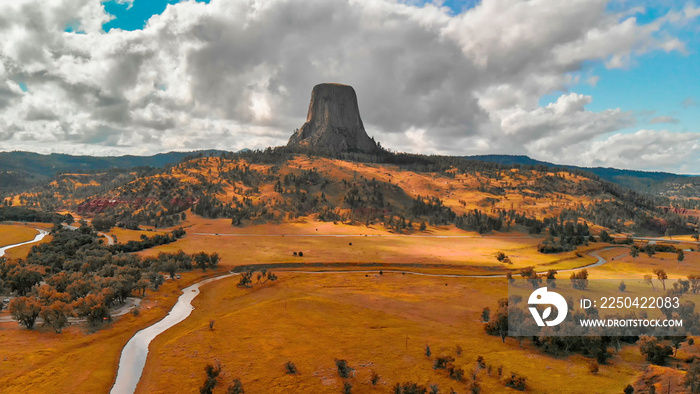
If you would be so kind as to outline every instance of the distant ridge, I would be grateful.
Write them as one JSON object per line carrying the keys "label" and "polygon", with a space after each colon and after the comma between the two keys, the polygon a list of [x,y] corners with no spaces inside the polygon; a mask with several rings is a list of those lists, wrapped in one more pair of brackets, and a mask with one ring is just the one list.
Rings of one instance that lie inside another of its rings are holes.
{"label": "distant ridge", "polygon": [[563,168],[581,170],[589,172],[604,180],[621,185],[636,191],[657,195],[667,195],[689,197],[700,197],[700,176],[677,174],[665,172],[619,169],[608,167],[586,167],[558,164],[537,160],[524,155],[493,155],[481,155],[463,156],[468,159],[508,165],[544,166],[554,168]]}
{"label": "distant ridge", "polygon": [[105,170],[119,168],[146,167],[153,167],[158,168],[177,163],[189,156],[197,154],[209,155],[223,153],[219,150],[204,150],[200,151],[162,153],[150,156],[137,156],[131,155],[102,157],[98,156],[77,156],[56,153],[48,154],[41,154],[23,151],[0,152],[0,188],[25,185],[37,181],[49,179],[58,174],[70,171],[86,171]]}
{"label": "distant ridge", "polygon": [[[178,163],[189,156],[198,155],[218,155],[231,152],[219,150],[203,150],[199,151],[162,153],[150,156],[136,156],[132,155],[100,157],[96,156],[76,156],[65,154],[41,154],[23,151],[0,152],[0,192],[16,188],[21,188],[33,183],[45,181],[60,173],[73,172],[87,172],[114,169],[126,169],[136,167],[148,167],[159,168]],[[579,170],[588,172],[603,180],[611,182],[639,192],[660,196],[694,198],[700,197],[700,176],[673,174],[674,173],[632,170],[598,167],[584,167],[558,164],[537,160],[524,155],[493,155],[482,155],[462,156],[466,159],[495,163],[510,166],[539,166]]]}

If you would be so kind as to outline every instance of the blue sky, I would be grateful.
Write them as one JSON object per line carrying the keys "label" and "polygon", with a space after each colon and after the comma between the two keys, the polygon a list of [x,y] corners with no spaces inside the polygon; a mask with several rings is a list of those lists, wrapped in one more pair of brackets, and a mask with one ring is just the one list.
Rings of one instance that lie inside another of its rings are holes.
{"label": "blue sky", "polygon": [[[114,1],[107,1],[103,3],[106,12],[116,17],[103,25],[103,29],[108,32],[110,30],[116,28],[124,30],[133,30],[142,29],[146,23],[153,15],[160,14],[165,10],[168,4],[174,4],[180,2],[180,0],[135,0],[131,3]],[[207,4],[210,0],[196,0]]]}
{"label": "blue sky", "polygon": [[[641,128],[658,129],[665,129],[676,132],[693,132],[698,130],[700,125],[700,72],[700,48],[696,36],[686,41],[688,54],[657,52],[643,55],[635,60],[632,66],[622,69],[608,69],[602,64],[591,64],[586,71],[579,73],[583,80],[588,73],[599,78],[595,86],[582,82],[568,87],[570,91],[592,96],[593,100],[586,108],[592,111],[601,111],[611,108],[619,108],[625,111],[634,111],[638,122],[632,127],[622,129],[623,132],[634,132]],[[555,101],[564,92],[556,91],[541,97],[540,104],[545,105]],[[673,123],[653,123],[654,119],[658,120],[663,117],[673,119]]]}
{"label": "blue sky", "polygon": [[[700,127],[700,47],[700,25],[695,24],[685,29],[673,32],[685,45],[687,53],[671,52],[654,52],[642,55],[634,60],[630,66],[622,69],[609,69],[600,63],[590,64],[588,72],[600,78],[595,86],[585,83],[570,86],[572,91],[593,96],[594,100],[587,108],[593,111],[600,111],[611,108],[636,111],[638,123],[625,131],[635,131],[640,128],[662,128],[677,132],[698,131]],[[679,10],[686,2],[672,1],[649,1],[638,3],[645,5],[645,11],[634,15],[641,24],[651,23],[675,6]],[[651,119],[665,117],[676,119],[678,123],[650,123]],[[545,97],[540,101],[544,104],[551,100],[556,93]],[[613,2],[610,7],[611,11],[616,11],[619,4]]]}
{"label": "blue sky", "polygon": [[[592,111],[601,111],[613,108],[619,108],[625,111],[634,111],[637,116],[637,124],[633,127],[622,129],[621,132],[634,132],[641,128],[664,129],[677,132],[699,131],[700,127],[700,25],[696,24],[689,28],[674,32],[686,45],[686,53],[673,52],[669,53],[655,52],[642,55],[634,60],[631,66],[620,69],[609,69],[600,62],[592,63],[573,74],[580,76],[581,83],[570,85],[568,91],[594,96],[593,102],[586,107]],[[640,24],[652,23],[673,9],[682,9],[686,1],[666,1],[642,0],[636,2],[614,1],[609,3],[608,9],[611,13],[620,12],[631,4],[645,8],[641,11],[633,14]],[[458,14],[474,7],[480,1],[476,0],[445,0],[442,5],[451,8],[454,13]],[[555,91],[541,97],[539,105],[546,105],[557,100],[564,91]],[[598,79],[594,86],[586,81],[588,75],[595,75]],[[661,117],[673,119],[674,123],[658,123]]]}

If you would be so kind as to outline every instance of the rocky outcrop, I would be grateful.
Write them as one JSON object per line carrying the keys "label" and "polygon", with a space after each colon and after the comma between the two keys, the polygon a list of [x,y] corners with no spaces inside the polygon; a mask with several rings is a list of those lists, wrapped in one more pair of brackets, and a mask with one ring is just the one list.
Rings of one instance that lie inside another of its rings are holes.
{"label": "rocky outcrop", "polygon": [[313,88],[306,123],[292,135],[288,143],[289,147],[301,147],[334,153],[343,152],[360,152],[371,153],[379,150],[374,140],[369,137],[365,131],[359,112],[356,93],[351,86],[333,83],[324,83],[317,85]]}

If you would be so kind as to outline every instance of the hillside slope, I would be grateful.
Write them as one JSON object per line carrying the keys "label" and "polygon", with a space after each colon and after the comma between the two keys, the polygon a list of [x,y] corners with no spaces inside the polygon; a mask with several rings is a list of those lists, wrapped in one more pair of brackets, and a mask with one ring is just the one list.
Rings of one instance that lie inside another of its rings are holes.
{"label": "hillside slope", "polygon": [[137,156],[129,155],[114,157],[78,156],[54,153],[47,155],[22,151],[0,152],[0,183],[4,188],[22,188],[33,183],[50,179],[58,174],[66,172],[84,172],[97,171],[117,168],[150,167],[162,168],[167,165],[179,162],[185,158],[197,154],[217,154],[221,151],[210,150],[198,152],[173,152],[158,154],[150,156]]}
{"label": "hillside slope", "polygon": [[598,225],[620,232],[663,233],[669,228],[675,233],[691,232],[697,219],[679,215],[678,211],[661,209],[653,198],[635,193],[577,170],[538,168],[521,168],[452,157],[393,155],[361,162],[295,153],[279,149],[195,158],[165,169],[125,174],[121,178],[104,181],[88,174],[65,174],[38,192],[13,197],[13,203],[47,209],[65,209],[88,217],[99,215],[129,228],[145,225],[166,227],[178,224],[185,209],[209,218],[228,218],[236,226],[264,223],[279,223],[306,217],[321,221],[340,221],[361,224],[381,223],[398,232],[416,230],[422,222],[435,225],[453,225],[466,230],[484,232],[507,231],[513,226],[521,226],[536,234],[545,228],[562,227],[566,221]]}
{"label": "hillside slope", "polygon": [[469,159],[508,165],[542,166],[552,168],[565,168],[586,171],[598,176],[600,179],[626,187],[638,192],[661,196],[681,198],[697,198],[700,194],[700,176],[682,175],[664,172],[656,172],[620,169],[605,167],[585,167],[557,164],[533,159],[523,155],[476,155],[465,157]]}

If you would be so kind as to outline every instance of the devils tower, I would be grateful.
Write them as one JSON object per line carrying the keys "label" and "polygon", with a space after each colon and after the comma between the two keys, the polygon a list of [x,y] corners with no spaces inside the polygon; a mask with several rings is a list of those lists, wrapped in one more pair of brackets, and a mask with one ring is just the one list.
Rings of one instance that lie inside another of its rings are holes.
{"label": "devils tower", "polygon": [[370,153],[378,150],[377,143],[366,134],[360,115],[355,91],[351,86],[334,83],[323,83],[313,87],[306,123],[291,136],[287,145],[291,147],[302,147],[335,153],[342,152],[361,152]]}

